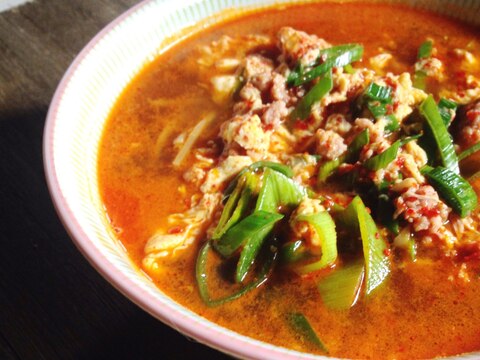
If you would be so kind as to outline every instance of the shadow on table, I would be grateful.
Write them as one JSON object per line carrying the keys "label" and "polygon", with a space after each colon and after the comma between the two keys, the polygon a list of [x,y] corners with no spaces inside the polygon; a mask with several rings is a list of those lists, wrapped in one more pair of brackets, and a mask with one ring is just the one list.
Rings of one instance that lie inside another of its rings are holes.
{"label": "shadow on table", "polygon": [[154,359],[160,358],[191,359],[197,358],[224,359],[228,357],[184,337],[147,314],[120,294],[91,267],[75,247],[65,231],[54,210],[45,181],[42,158],[42,137],[47,108],[29,110],[23,109],[0,113],[0,226],[0,245],[0,336],[6,352],[13,354],[16,359]]}

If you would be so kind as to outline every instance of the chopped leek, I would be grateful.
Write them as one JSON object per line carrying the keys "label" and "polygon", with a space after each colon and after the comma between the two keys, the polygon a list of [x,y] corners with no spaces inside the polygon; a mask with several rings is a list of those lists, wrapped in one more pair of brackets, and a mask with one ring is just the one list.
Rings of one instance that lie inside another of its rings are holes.
{"label": "chopped leek", "polygon": [[393,161],[396,159],[398,151],[401,145],[401,141],[398,140],[391,145],[391,146],[381,153],[376,155],[365,161],[363,165],[368,169],[374,171],[385,168]]}
{"label": "chopped leek", "polygon": [[356,196],[345,210],[340,219],[354,228],[358,228],[362,241],[363,251],[365,260],[366,274],[366,294],[369,295],[375,289],[384,282],[390,271],[390,261],[386,253],[388,251],[387,245],[378,230],[374,221],[359,196]]}
{"label": "chopped leek", "polygon": [[369,132],[368,128],[367,128],[357,135],[356,136],[350,144],[347,150],[347,155],[345,161],[349,163],[353,163],[357,161],[360,153],[364,146],[368,144],[369,142]]}
{"label": "chopped leek", "polygon": [[248,216],[228,230],[219,240],[214,243],[215,249],[221,254],[226,257],[231,256],[237,249],[251,238],[257,239],[258,238],[264,239],[269,234],[276,222],[283,218],[283,215],[262,211],[258,211]]}
{"label": "chopped leek", "polygon": [[466,158],[476,152],[480,150],[480,142],[478,142],[462,152],[458,155],[458,160],[460,160],[460,161]]}
{"label": "chopped leek", "polygon": [[462,177],[449,169],[441,167],[430,169],[429,167],[422,171],[428,179],[432,186],[435,188],[446,203],[453,208],[453,210],[463,218],[471,213],[477,206],[478,201],[476,193],[470,184]]}
{"label": "chopped leek", "polygon": [[206,305],[210,307],[215,307],[237,299],[244,295],[248,292],[262,285],[268,278],[268,276],[275,262],[277,253],[276,251],[269,250],[264,263],[255,280],[246,285],[236,292],[228,296],[217,299],[212,299],[208,290],[208,281],[207,266],[208,254],[211,248],[210,242],[206,242],[199,252],[196,263],[195,272],[197,284],[201,298]]}
{"label": "chopped leek", "polygon": [[414,262],[416,261],[416,244],[414,239],[415,238],[411,236],[410,232],[410,228],[407,226],[396,236],[394,240],[394,244],[396,247],[404,249],[408,254],[409,255],[411,260]]}
{"label": "chopped leek", "polygon": [[218,240],[228,230],[245,216],[257,187],[259,180],[259,176],[250,171],[248,171],[241,176],[234,190],[228,199],[223,210],[218,224],[212,236],[212,240]]}
{"label": "chopped leek", "polygon": [[372,82],[367,88],[364,93],[364,96],[370,99],[370,100],[374,100],[378,101],[382,103],[391,103],[392,100],[391,95],[392,89],[388,86],[382,86]]}
{"label": "chopped leek", "polygon": [[453,144],[453,141],[442,119],[437,106],[431,94],[421,103],[419,110],[425,119],[439,153],[442,165],[457,174],[459,173],[458,161]]}
{"label": "chopped leek", "polygon": [[317,182],[319,185],[326,182],[326,181],[338,168],[341,164],[345,162],[345,156],[341,156],[333,160],[328,161],[321,165],[319,168],[317,179]]}
{"label": "chopped leek", "polygon": [[310,224],[315,230],[316,235],[319,239],[322,253],[320,259],[308,264],[302,264],[294,268],[295,271],[300,274],[305,274],[325,268],[331,265],[336,261],[338,253],[337,252],[337,240],[334,220],[326,210],[322,212],[297,216],[294,220],[296,222],[300,222],[304,221]]}
{"label": "chopped leek", "polygon": [[310,115],[311,109],[314,103],[322,99],[325,95],[329,93],[333,87],[333,83],[331,69],[320,79],[300,101],[294,111],[290,114],[290,120],[305,119]]}
{"label": "chopped leek", "polygon": [[307,340],[315,345],[323,351],[327,353],[329,352],[323,343],[319,338],[314,330],[311,326],[306,317],[301,313],[293,313],[289,315],[289,321],[294,330],[300,333],[302,337],[303,337]]}
{"label": "chopped leek", "polygon": [[389,133],[394,132],[400,129],[400,126],[398,121],[395,115],[391,114],[393,115],[388,115],[384,118],[386,122],[385,127],[385,131],[387,131]]}
{"label": "chopped leek", "polygon": [[413,87],[425,91],[427,86],[426,85],[426,80],[427,76],[426,72],[422,70],[419,70],[415,72],[413,79]]}
{"label": "chopped leek", "polygon": [[310,255],[307,252],[303,241],[298,240],[296,241],[290,242],[283,245],[280,251],[280,259],[285,263],[293,263],[304,259]]}
{"label": "chopped leek", "polygon": [[441,98],[438,104],[438,108],[443,121],[446,127],[448,128],[452,120],[452,116],[451,112],[452,110],[455,112],[457,108],[457,104],[454,102],[450,100],[443,98]]}
{"label": "chopped leek", "polygon": [[258,161],[253,163],[249,166],[242,169],[230,183],[227,187],[224,192],[225,198],[229,198],[228,197],[236,186],[237,182],[244,173],[250,170],[253,171],[264,168],[270,168],[281,173],[290,178],[294,177],[293,176],[293,170],[288,166],[280,163],[268,161]]}
{"label": "chopped leek", "polygon": [[418,50],[417,57],[417,59],[422,59],[430,57],[432,53],[433,46],[433,42],[431,40],[427,40],[421,44]]}
{"label": "chopped leek", "polygon": [[336,270],[320,280],[317,285],[319,291],[323,302],[327,307],[340,310],[347,309],[355,305],[359,297],[362,284],[364,278],[365,268],[363,259]]}
{"label": "chopped leek", "polygon": [[257,201],[255,210],[261,210],[269,212],[278,212],[278,206],[297,206],[304,197],[307,196],[306,189],[281,173],[278,172],[269,168],[266,168],[263,176],[263,182]]}
{"label": "chopped leek", "polygon": [[301,67],[297,67],[297,69],[291,73],[287,81],[290,86],[298,86],[308,82],[320,76],[335,67],[342,67],[352,63],[361,59],[363,55],[363,46],[356,44],[347,44],[345,45],[341,45],[321,50],[320,51],[318,59],[324,62],[305,73]]}

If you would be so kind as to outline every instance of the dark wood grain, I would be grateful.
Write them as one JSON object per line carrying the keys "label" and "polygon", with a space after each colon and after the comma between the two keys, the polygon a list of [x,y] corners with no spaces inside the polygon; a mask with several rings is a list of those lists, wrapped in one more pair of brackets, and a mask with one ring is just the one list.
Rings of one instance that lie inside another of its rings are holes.
{"label": "dark wood grain", "polygon": [[137,2],[133,0],[46,0],[36,1],[0,14],[0,267],[0,359],[191,359],[196,358],[223,359],[227,357],[189,339],[164,325],[141,310],[120,294],[91,267],[74,246],[58,219],[49,196],[44,176],[42,160],[42,139],[44,123],[50,100],[59,81],[76,54],[103,26]]}

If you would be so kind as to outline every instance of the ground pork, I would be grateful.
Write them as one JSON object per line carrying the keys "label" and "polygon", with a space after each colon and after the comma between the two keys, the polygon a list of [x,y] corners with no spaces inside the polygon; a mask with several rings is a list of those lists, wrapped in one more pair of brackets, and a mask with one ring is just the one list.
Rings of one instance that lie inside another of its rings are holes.
{"label": "ground pork", "polygon": [[274,68],[272,60],[260,55],[250,55],[245,58],[243,77],[245,78],[245,80],[263,92],[271,87],[273,74],[272,73]]}
{"label": "ground pork", "polygon": [[465,116],[461,118],[459,125],[460,130],[457,138],[459,143],[463,149],[467,148],[471,146],[480,141],[480,99],[478,101],[472,104],[467,108],[465,112]]}
{"label": "ground pork", "polygon": [[330,44],[314,35],[310,35],[304,32],[296,30],[290,27],[284,27],[279,30],[277,36],[279,41],[278,45],[281,50],[283,55],[287,60],[291,60],[295,63],[299,62],[304,65],[309,65],[315,62],[319,55],[319,50],[330,47]]}
{"label": "ground pork", "polygon": [[272,126],[275,130],[285,119],[289,113],[289,111],[286,106],[284,101],[275,101],[265,107],[265,111],[262,116],[262,123],[268,126]]}
{"label": "ground pork", "polygon": [[347,149],[347,146],[344,141],[343,137],[333,131],[329,130],[318,129],[315,135],[316,139],[316,154],[321,155],[323,159],[332,160],[342,155]]}
{"label": "ground pork", "polygon": [[412,225],[413,230],[417,232],[424,231],[433,234],[438,233],[448,218],[451,210],[447,205],[440,200],[436,191],[429,185],[422,185],[420,186],[414,186],[409,188],[398,197],[394,202],[396,208],[395,217],[402,215],[404,219]]}

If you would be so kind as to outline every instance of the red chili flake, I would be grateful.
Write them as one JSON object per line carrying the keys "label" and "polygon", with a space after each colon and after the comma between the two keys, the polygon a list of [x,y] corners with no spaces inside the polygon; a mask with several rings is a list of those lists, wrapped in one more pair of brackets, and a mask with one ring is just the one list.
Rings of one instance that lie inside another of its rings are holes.
{"label": "red chili flake", "polygon": [[380,235],[377,231],[375,234],[375,238],[378,239],[380,238]]}
{"label": "red chili flake", "polygon": [[387,255],[387,257],[391,255],[391,249],[389,248],[385,248],[383,252],[386,257]]}
{"label": "red chili flake", "polygon": [[407,209],[405,213],[406,216],[411,217],[415,215],[416,213],[417,212],[413,209]]}
{"label": "red chili flake", "polygon": [[410,196],[406,198],[405,197],[405,201],[408,202],[413,202],[417,200],[418,199],[414,196]]}
{"label": "red chili flake", "polygon": [[388,114],[392,114],[393,112],[393,105],[389,104],[386,105],[387,113]]}
{"label": "red chili flake", "polygon": [[175,234],[182,233],[184,230],[184,228],[180,226],[176,226],[171,228],[166,232],[169,234]]}
{"label": "red chili flake", "polygon": [[295,126],[295,128],[302,130],[306,130],[308,127],[307,123],[304,121],[296,121]]}
{"label": "red chili flake", "polygon": [[400,105],[400,102],[399,101],[395,101],[393,105],[393,108],[395,112],[399,107]]}
{"label": "red chili flake", "polygon": [[396,161],[397,166],[402,167],[404,166],[405,159],[402,155],[402,157],[398,157]]}
{"label": "red chili flake", "polygon": [[266,131],[270,131],[274,129],[274,128],[273,124],[268,124],[264,126],[264,130]]}
{"label": "red chili flake", "polygon": [[426,216],[428,217],[432,217],[437,216],[440,214],[439,210],[436,208],[432,208],[424,207],[421,209],[421,213]]}
{"label": "red chili flake", "polygon": [[467,120],[468,119],[470,122],[474,122],[477,117],[480,116],[480,111],[478,110],[471,110],[466,113]]}
{"label": "red chili flake", "polygon": [[385,83],[389,86],[394,90],[397,88],[397,83],[394,82],[392,78],[387,77],[385,80]]}

